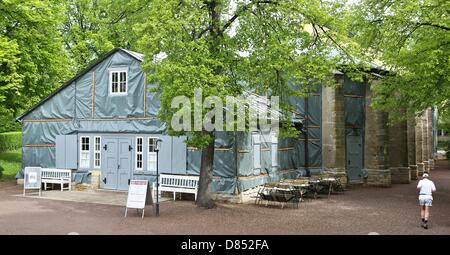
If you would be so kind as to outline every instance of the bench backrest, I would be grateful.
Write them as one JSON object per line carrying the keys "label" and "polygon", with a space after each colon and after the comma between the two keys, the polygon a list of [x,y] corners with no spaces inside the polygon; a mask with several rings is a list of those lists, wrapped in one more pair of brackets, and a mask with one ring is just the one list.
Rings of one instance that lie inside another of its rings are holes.
{"label": "bench backrest", "polygon": [[41,178],[54,179],[71,179],[71,170],[61,169],[42,168],[41,173]]}
{"label": "bench backrest", "polygon": [[191,176],[173,175],[161,174],[160,177],[160,185],[163,186],[167,186],[185,188],[193,188],[193,189],[197,187],[199,179],[199,176]]}

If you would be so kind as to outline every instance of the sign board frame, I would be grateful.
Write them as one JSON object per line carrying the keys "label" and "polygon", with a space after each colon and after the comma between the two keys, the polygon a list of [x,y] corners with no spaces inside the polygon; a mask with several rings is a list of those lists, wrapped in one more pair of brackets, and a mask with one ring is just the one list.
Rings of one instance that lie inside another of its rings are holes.
{"label": "sign board frame", "polygon": [[129,190],[128,192],[126,208],[125,213],[125,217],[127,217],[127,212],[128,208],[132,208],[137,209],[137,210],[142,209],[142,218],[144,218],[145,208],[145,206],[149,204],[153,204],[150,187],[149,186],[149,181],[147,180],[130,180]]}
{"label": "sign board frame", "polygon": [[24,172],[24,185],[23,196],[27,195],[26,194],[26,190],[38,189],[39,191],[39,196],[41,196],[41,188],[42,184],[41,179],[41,172],[42,168],[40,167],[25,167]]}

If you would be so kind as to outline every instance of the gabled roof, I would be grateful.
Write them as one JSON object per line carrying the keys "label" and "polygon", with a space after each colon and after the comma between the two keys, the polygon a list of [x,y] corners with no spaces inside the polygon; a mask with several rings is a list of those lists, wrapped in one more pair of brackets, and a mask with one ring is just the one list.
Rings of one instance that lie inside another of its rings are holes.
{"label": "gabled roof", "polygon": [[143,60],[143,54],[124,49],[120,48],[114,48],[114,49],[98,59],[94,61],[87,67],[72,78],[63,84],[46,97],[26,111],[23,114],[16,118],[16,121],[20,121],[27,115],[33,111],[38,107],[44,103],[65,88],[71,84],[80,77],[87,73],[96,66],[115,53],[120,51],[125,53],[137,60],[137,61],[142,62]]}

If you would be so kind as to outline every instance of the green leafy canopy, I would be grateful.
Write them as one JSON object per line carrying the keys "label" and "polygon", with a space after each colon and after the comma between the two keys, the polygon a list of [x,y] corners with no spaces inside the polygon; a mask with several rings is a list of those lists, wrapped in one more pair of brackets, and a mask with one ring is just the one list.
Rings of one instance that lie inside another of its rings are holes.
{"label": "green leafy canopy", "polygon": [[424,0],[420,1],[414,0],[362,0],[353,9],[353,29],[356,39],[362,47],[367,49],[366,54],[372,61],[381,61],[391,74],[379,85],[375,87],[377,95],[374,102],[375,107],[390,112],[391,117],[400,119],[405,117],[399,109],[408,109],[409,116],[420,113],[425,108],[436,105],[442,108],[450,108],[450,78],[449,74],[450,38],[450,19],[449,15],[450,3],[444,0]]}
{"label": "green leafy canopy", "polygon": [[[201,88],[204,97],[213,95],[223,98],[228,95],[238,95],[247,89],[258,93],[280,96],[283,109],[287,110],[291,106],[284,104],[283,98],[293,95],[304,96],[312,85],[332,80],[331,72],[346,61],[352,65],[350,56],[355,54],[356,45],[350,41],[345,25],[347,15],[344,3],[340,1],[304,1],[300,0],[278,1],[244,1],[154,0],[146,11],[146,21],[135,25],[135,32],[141,35],[139,45],[146,57],[144,67],[150,73],[149,79],[158,85],[156,90],[160,93],[161,107],[158,118],[169,124],[176,109],[171,109],[171,102],[174,97],[182,95],[193,98],[195,88]],[[205,147],[212,137],[204,132],[194,132],[194,146]],[[289,86],[290,81],[294,86]]]}

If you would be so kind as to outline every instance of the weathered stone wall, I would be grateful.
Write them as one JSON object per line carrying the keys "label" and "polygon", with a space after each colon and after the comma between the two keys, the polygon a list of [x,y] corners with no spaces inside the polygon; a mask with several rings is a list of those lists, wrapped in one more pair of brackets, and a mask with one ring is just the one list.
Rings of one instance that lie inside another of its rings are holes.
{"label": "weathered stone wall", "polygon": [[390,187],[391,185],[391,171],[388,169],[368,169],[368,173],[367,184],[371,186],[380,187]]}
{"label": "weathered stone wall", "polygon": [[391,180],[392,184],[410,183],[411,178],[409,166],[408,161],[408,150],[407,121],[401,121],[394,124],[390,124],[388,129],[389,137],[389,145],[388,149],[389,157],[389,165],[391,172]]}
{"label": "weathered stone wall", "polygon": [[429,169],[430,171],[434,169],[434,164],[433,145],[433,119],[434,111],[432,108],[428,108],[427,111],[427,132],[428,144],[427,142],[428,148],[428,155]]}
{"label": "weathered stone wall", "polygon": [[424,167],[422,149],[423,140],[422,131],[422,118],[420,117],[416,117],[415,133],[416,141],[415,149],[416,158],[417,172],[418,176],[422,176],[422,175],[424,171]]}
{"label": "weathered stone wall", "polygon": [[[387,187],[391,186],[391,173],[387,166],[387,141],[388,137],[387,128],[387,116],[385,113],[374,110],[370,105],[374,94],[369,86],[366,90],[365,129],[364,160],[364,164],[368,174],[366,182],[368,185],[375,186]],[[379,81],[374,81],[370,86],[375,86]]]}
{"label": "weathered stone wall", "polygon": [[416,123],[414,118],[410,118],[412,119],[408,119],[407,123],[408,129],[407,128],[408,144],[408,164],[409,164],[411,180],[417,180],[418,175],[417,175],[416,154],[416,134],[415,129]]}
{"label": "weathered stone wall", "polygon": [[345,168],[345,130],[344,107],[344,102],[343,91],[341,87],[334,88],[330,87],[323,87],[322,92],[322,150],[323,166],[324,170],[335,172],[343,185],[346,185],[347,179]]}
{"label": "weathered stone wall", "polygon": [[429,160],[428,154],[429,156],[428,147],[428,141],[428,119],[427,117],[428,113],[426,110],[421,117],[422,123],[422,158],[424,166],[424,172],[429,172],[429,163],[428,158]]}
{"label": "weathered stone wall", "polygon": [[94,190],[96,190],[100,188],[101,171],[96,170],[91,172],[91,181],[90,188]]}

